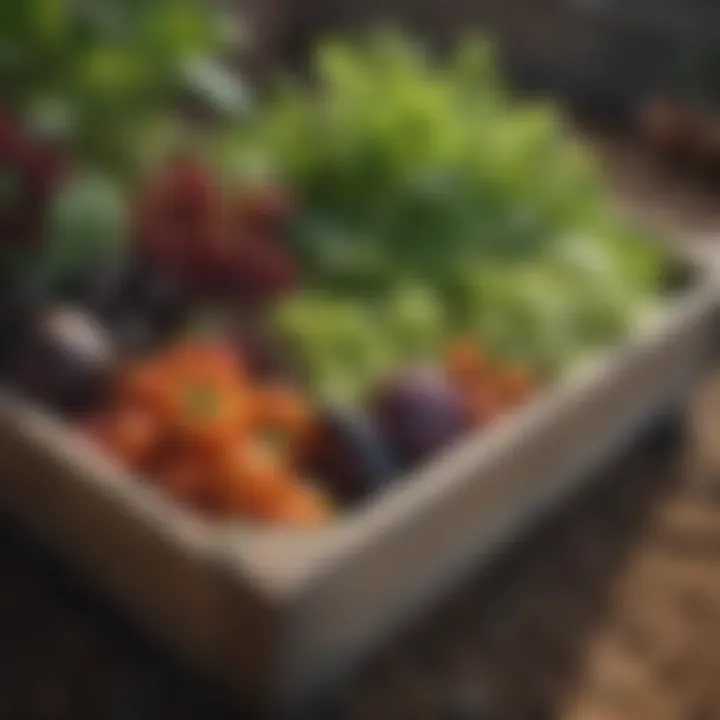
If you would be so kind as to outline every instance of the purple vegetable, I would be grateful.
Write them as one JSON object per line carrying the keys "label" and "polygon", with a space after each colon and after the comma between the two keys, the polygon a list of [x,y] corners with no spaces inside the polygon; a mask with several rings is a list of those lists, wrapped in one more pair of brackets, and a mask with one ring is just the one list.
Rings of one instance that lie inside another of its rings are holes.
{"label": "purple vegetable", "polygon": [[462,397],[441,375],[422,369],[405,371],[386,382],[375,394],[371,402],[371,413],[394,454],[404,466],[412,465],[425,459],[464,431],[468,425]]}
{"label": "purple vegetable", "polygon": [[325,407],[321,412],[317,430],[318,434],[311,458],[312,471],[325,479],[333,494],[346,501],[357,501],[378,490],[391,480],[397,470],[384,439],[368,417],[349,408]]}
{"label": "purple vegetable", "polygon": [[44,282],[39,278],[24,272],[21,276],[0,278],[0,368],[4,374],[11,370],[11,365],[18,349],[26,340],[40,314],[50,305],[50,294]]}
{"label": "purple vegetable", "polygon": [[115,357],[114,344],[103,326],[91,315],[84,311],[67,306],[54,308],[45,312],[34,322],[26,339],[18,348],[13,360],[12,378],[17,387],[26,394],[53,407],[67,411],[83,410],[97,402],[102,396],[114,365]]}
{"label": "purple vegetable", "polygon": [[189,310],[189,299],[180,284],[170,275],[139,257],[132,256],[123,260],[115,260],[90,267],[76,277],[63,294],[70,302],[87,308],[103,321],[122,328],[137,324],[138,318],[142,318],[154,341],[162,340],[176,332],[185,321]]}

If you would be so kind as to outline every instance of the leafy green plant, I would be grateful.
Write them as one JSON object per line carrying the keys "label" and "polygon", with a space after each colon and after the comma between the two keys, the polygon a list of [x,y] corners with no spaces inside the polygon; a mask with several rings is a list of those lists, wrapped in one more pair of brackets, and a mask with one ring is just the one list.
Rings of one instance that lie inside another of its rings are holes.
{"label": "leafy green plant", "polygon": [[[380,33],[361,46],[332,41],[318,48],[312,88],[287,84],[249,126],[239,127],[222,148],[230,173],[266,172],[275,176],[298,193],[300,210],[290,238],[314,291],[366,307],[382,303],[375,327],[378,334],[398,286],[417,285],[433,297],[449,331],[471,331],[500,350],[554,371],[589,346],[613,340],[625,330],[658,284],[660,255],[638,240],[635,233],[607,211],[602,184],[589,151],[569,139],[561,119],[549,103],[510,100],[488,46],[481,41],[467,41],[447,64],[435,64],[419,47],[398,34]],[[588,248],[581,269],[566,247]],[[389,330],[389,338],[403,335]]]}
{"label": "leafy green plant", "polygon": [[125,200],[119,188],[102,175],[83,174],[69,178],[59,190],[50,209],[45,240],[39,255],[35,260],[44,279],[54,285],[61,284],[86,268],[91,268],[96,262],[107,263],[122,254],[127,222]]}
{"label": "leafy green plant", "polygon": [[[24,0],[0,5],[0,103],[26,116],[32,125],[72,143],[79,155],[114,169],[127,170],[163,130],[159,124],[179,88],[188,86],[207,95],[210,102],[219,97],[225,110],[236,110],[243,97],[227,88],[228,80],[209,58],[223,46],[228,22],[210,4],[195,0]],[[226,84],[222,93],[218,94],[221,76]]]}

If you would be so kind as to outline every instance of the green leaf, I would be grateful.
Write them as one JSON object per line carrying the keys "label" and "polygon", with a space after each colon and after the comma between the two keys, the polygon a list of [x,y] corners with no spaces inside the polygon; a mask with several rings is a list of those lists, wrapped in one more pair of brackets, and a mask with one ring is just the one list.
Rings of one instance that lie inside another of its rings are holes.
{"label": "green leaf", "polygon": [[100,260],[110,260],[123,252],[126,239],[127,216],[125,200],[118,187],[105,177],[95,174],[81,174],[72,178],[61,187],[52,208],[40,261],[40,269],[52,283],[62,283],[72,278],[74,274]]}
{"label": "green leaf", "polygon": [[[663,259],[607,209],[593,153],[569,138],[560,112],[547,102],[513,100],[498,69],[491,46],[482,40],[469,40],[445,64],[433,63],[422,47],[401,34],[384,31],[356,44],[336,39],[319,45],[314,56],[313,86],[287,85],[223,139],[223,164],[237,168],[262,167],[266,173],[293,188],[300,208],[287,238],[310,288],[335,303],[356,303],[378,318],[377,334],[399,338],[396,355],[433,354],[444,341],[443,324],[458,332],[473,332],[499,351],[552,372],[599,343],[614,342],[624,335],[640,301],[656,294]],[[320,311],[321,337],[301,344],[306,356],[322,355],[334,336],[331,313]],[[408,277],[426,292],[429,303],[408,291],[409,300],[402,299]],[[307,337],[314,323],[305,319]]]}
{"label": "green leaf", "polygon": [[78,126],[78,116],[77,107],[66,97],[56,95],[54,96],[39,96],[30,103],[26,112],[26,119],[28,126],[32,131],[40,136],[60,142],[66,141],[71,138]]}
{"label": "green leaf", "polygon": [[191,58],[184,64],[182,74],[185,85],[202,100],[222,116],[237,118],[247,115],[251,107],[251,101],[248,89],[237,76],[231,73],[218,62],[207,56],[197,56]]}

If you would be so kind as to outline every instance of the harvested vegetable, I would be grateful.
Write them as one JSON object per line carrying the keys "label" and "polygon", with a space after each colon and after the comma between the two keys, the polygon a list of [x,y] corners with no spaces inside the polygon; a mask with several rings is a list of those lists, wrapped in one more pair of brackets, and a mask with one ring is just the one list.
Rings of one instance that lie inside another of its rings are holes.
{"label": "harvested vegetable", "polygon": [[[306,293],[284,298],[277,310],[277,331],[319,376],[313,386],[324,398],[357,403],[377,381],[402,364],[441,360],[447,332],[467,334],[497,355],[526,363],[551,377],[591,349],[618,341],[634,324],[660,286],[661,256],[607,210],[600,176],[588,151],[570,139],[550,104],[510,100],[486,44],[467,42],[446,65],[435,63],[419,46],[396,34],[378,34],[365,44],[332,42],[321,45],[316,56],[313,91],[296,86],[283,87],[249,127],[243,126],[223,146],[224,158],[234,173],[253,173],[258,166],[282,185],[293,189],[297,200],[288,238],[305,278]],[[352,369],[331,348],[354,347]]]}
{"label": "harvested vegetable", "polygon": [[304,493],[303,464],[315,425],[312,410],[303,398],[288,386],[259,384],[247,376],[236,353],[217,342],[190,340],[166,348],[120,373],[113,402],[81,425],[85,433],[129,468],[145,470],[173,498],[214,515],[314,525],[329,516],[330,504],[319,489]]}
{"label": "harvested vegetable", "polygon": [[[113,353],[101,353],[65,330],[29,345],[26,371],[15,383],[55,406],[86,409],[87,389],[96,412],[82,424],[88,434],[126,466],[147,475],[168,496],[220,519],[241,518],[316,527],[333,516],[333,500],[359,501],[473,428],[485,427],[519,406],[580,358],[624,339],[653,307],[661,289],[662,255],[606,208],[600,177],[590,152],[570,139],[552,105],[509,98],[487,44],[468,41],[444,64],[399,34],[378,33],[366,43],[325,42],[317,53],[312,87],[285,86],[250,118],[219,137],[220,162],[213,164],[211,140],[162,159],[144,143],[157,121],[157,99],[183,78],[214,77],[202,63],[188,74],[186,65],[215,43],[207,14],[194,0],[153,0],[146,9],[112,1],[130,32],[104,45],[106,32],[88,9],[58,11],[58,37],[36,45],[41,59],[79,22],[89,22],[87,42],[67,55],[75,59],[52,87],[67,94],[63,136],[70,148],[87,131],[87,153],[58,186],[45,150],[21,124],[12,129],[0,117],[0,151],[34,200],[17,208],[14,184],[6,186],[0,221],[28,231],[26,262],[35,262],[43,287],[40,298],[9,292],[2,325],[19,338],[17,315],[35,319],[62,300],[81,307],[83,322]],[[216,74],[213,95],[226,107],[241,100]],[[21,83],[5,89],[14,106],[26,110]],[[40,5],[29,0],[18,17],[31,17]]]}

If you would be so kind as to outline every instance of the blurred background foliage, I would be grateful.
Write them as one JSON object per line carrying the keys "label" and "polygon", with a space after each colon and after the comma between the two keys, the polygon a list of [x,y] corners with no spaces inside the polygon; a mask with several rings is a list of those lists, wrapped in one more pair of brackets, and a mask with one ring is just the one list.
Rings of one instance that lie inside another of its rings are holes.
{"label": "blurred background foliage", "polygon": [[217,111],[232,114],[241,113],[247,100],[238,80],[227,73],[215,59],[227,47],[236,47],[243,39],[237,13],[232,16],[201,0],[25,0],[0,3],[0,104],[25,118],[31,127],[82,150],[83,158],[127,172],[145,151],[162,135],[166,109],[188,95]]}

